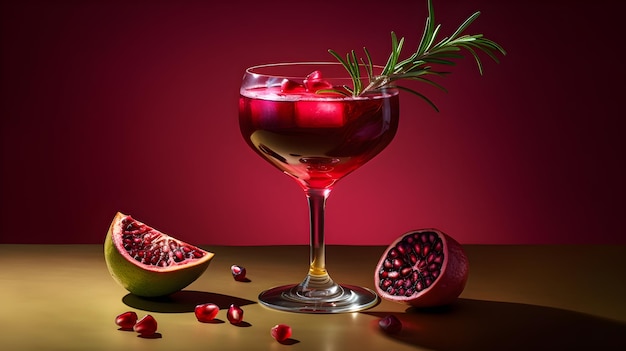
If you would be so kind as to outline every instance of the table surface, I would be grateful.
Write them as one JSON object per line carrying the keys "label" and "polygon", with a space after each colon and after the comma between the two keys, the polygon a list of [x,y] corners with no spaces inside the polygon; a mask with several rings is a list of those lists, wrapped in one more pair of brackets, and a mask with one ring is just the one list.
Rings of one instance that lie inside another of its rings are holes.
{"label": "table surface", "polygon": [[[207,271],[187,288],[166,300],[150,301],[130,295],[111,278],[106,268],[101,245],[6,245],[0,245],[0,348],[5,351],[22,350],[306,350],[560,350],[626,350],[626,246],[513,246],[465,245],[470,262],[470,274],[467,286],[457,302],[450,307],[431,310],[419,310],[385,300],[364,312],[314,315],[276,311],[258,304],[258,292],[273,286],[294,283],[302,279],[308,268],[308,247],[302,246],[204,247],[216,254]],[[336,282],[373,287],[373,270],[384,248],[373,246],[328,246],[327,251],[327,268]],[[140,316],[151,314],[158,320],[159,339],[139,338],[134,332],[119,331],[114,323],[115,316],[130,309]],[[192,312],[195,304],[213,302],[221,307],[216,323],[199,323]],[[397,335],[387,335],[378,328],[378,319],[393,313],[403,322],[403,330]],[[289,324],[293,329],[291,341],[283,345],[270,337],[270,328],[277,323]],[[244,324],[236,327],[226,320],[226,309],[233,302],[244,308]],[[235,282],[230,273],[232,263],[247,267],[249,282]]]}

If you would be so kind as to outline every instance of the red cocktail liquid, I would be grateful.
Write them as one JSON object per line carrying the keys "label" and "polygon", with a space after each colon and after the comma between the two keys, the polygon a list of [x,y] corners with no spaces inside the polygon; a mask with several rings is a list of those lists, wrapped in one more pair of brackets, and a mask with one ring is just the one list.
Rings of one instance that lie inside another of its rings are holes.
{"label": "red cocktail liquid", "polygon": [[287,90],[283,82],[283,87],[253,88],[242,93],[239,103],[240,128],[246,142],[258,153],[281,170],[295,178],[304,188],[331,188],[336,181],[358,168],[383,150],[392,140],[397,130],[399,110],[399,99],[396,91],[393,95],[381,93],[375,95],[358,97],[347,97],[337,94],[317,94],[308,92],[300,85],[295,85]]}

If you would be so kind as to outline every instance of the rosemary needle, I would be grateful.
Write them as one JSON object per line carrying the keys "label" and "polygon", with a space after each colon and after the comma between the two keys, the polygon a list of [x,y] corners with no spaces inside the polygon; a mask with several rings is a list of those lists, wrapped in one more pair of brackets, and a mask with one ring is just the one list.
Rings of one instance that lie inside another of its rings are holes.
{"label": "rosemary needle", "polygon": [[[404,37],[398,39],[395,33],[391,31],[391,38],[392,50],[382,71],[379,75],[374,75],[373,64],[369,51],[363,47],[366,59],[358,58],[354,50],[346,54],[345,58],[340,55],[332,49],[327,50],[347,69],[353,83],[352,87],[344,86],[345,91],[339,90],[331,90],[337,93],[346,94],[346,91],[353,96],[358,96],[370,91],[392,86],[414,94],[423,99],[436,110],[438,110],[434,103],[425,96],[417,91],[397,84],[400,80],[409,80],[423,82],[445,91],[441,85],[429,79],[427,75],[443,76],[449,73],[432,69],[432,64],[455,66],[454,60],[463,58],[462,50],[466,51],[474,57],[480,74],[483,75],[483,65],[478,53],[482,52],[498,63],[497,53],[506,55],[505,50],[498,44],[480,34],[462,34],[473,23],[480,14],[479,10],[467,18],[456,30],[453,34],[440,40],[437,39],[441,26],[440,24],[435,25],[434,9],[432,4],[432,0],[428,0],[428,15],[420,42],[415,52],[407,58],[402,60],[400,58],[404,42]],[[367,76],[362,78],[363,67]]]}

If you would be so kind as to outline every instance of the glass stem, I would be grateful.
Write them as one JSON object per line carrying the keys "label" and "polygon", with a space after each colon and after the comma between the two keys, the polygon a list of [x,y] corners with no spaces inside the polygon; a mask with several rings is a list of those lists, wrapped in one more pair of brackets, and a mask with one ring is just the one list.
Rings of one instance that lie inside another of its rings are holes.
{"label": "glass stem", "polygon": [[325,266],[325,248],[324,225],[324,218],[326,201],[332,189],[305,189],[310,213],[310,266],[308,274],[304,281],[299,286],[300,293],[308,297],[327,297],[341,293],[341,288],[333,282],[328,273]]}
{"label": "glass stem", "polygon": [[308,189],[306,193],[310,214],[310,267],[309,274],[318,275],[328,274],[325,267],[325,239],[324,235],[325,207],[326,201],[330,193],[330,189]]}

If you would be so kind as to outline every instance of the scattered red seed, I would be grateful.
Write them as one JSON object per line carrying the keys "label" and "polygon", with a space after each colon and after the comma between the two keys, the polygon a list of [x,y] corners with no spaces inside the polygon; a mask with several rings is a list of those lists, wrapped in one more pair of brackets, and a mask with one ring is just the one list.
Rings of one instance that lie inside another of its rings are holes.
{"label": "scattered red seed", "polygon": [[227,312],[227,318],[231,324],[238,324],[242,322],[243,320],[243,311],[239,306],[232,304],[231,304]]}
{"label": "scattered red seed", "polygon": [[233,278],[237,281],[245,281],[246,279],[246,269],[243,267],[236,265],[232,265],[231,268],[231,272],[233,276]]}
{"label": "scattered red seed", "polygon": [[115,320],[115,324],[119,326],[122,330],[133,330],[133,326],[134,326],[138,319],[138,317],[136,313],[132,311],[128,311],[121,314],[117,316]]}
{"label": "scattered red seed", "polygon": [[402,328],[402,324],[400,320],[396,317],[393,315],[389,315],[379,320],[379,327],[384,331],[387,333],[392,334],[399,333]]}
{"label": "scattered red seed", "polygon": [[154,335],[157,329],[157,324],[156,320],[152,316],[148,314],[141,319],[133,326],[133,330],[138,333],[142,336],[149,336]]}
{"label": "scattered red seed", "polygon": [[292,329],[290,326],[283,324],[278,324],[271,328],[271,334],[273,338],[280,342],[284,341],[290,337],[291,337],[292,333]]}
{"label": "scattered red seed", "polygon": [[201,322],[208,322],[214,319],[219,311],[219,307],[212,303],[201,304],[196,306],[194,311],[197,319]]}

